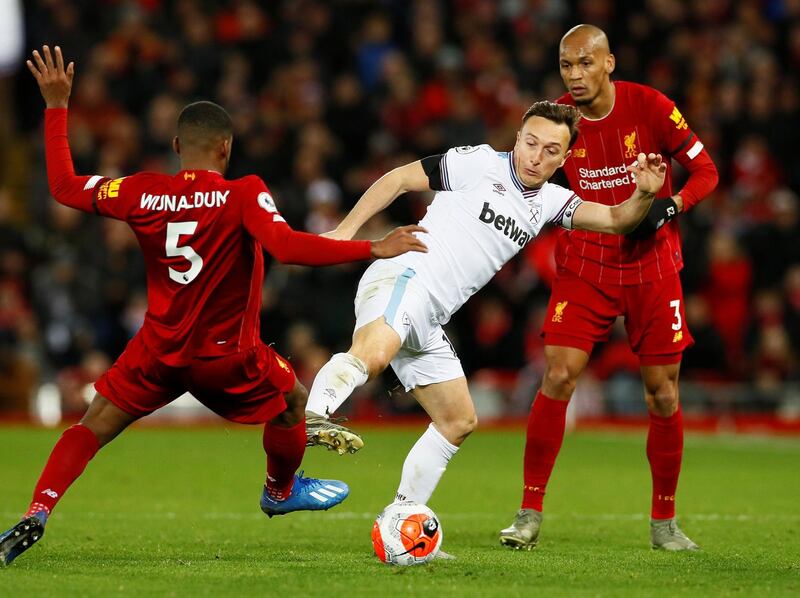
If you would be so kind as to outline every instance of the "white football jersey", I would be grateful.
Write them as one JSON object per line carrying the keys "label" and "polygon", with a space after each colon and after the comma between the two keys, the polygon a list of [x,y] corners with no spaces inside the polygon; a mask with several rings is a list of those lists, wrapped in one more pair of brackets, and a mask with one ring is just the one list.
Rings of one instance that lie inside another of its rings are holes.
{"label": "white football jersey", "polygon": [[546,182],[540,189],[531,189],[524,186],[513,168],[513,152],[498,152],[488,145],[453,148],[441,156],[440,167],[443,190],[437,192],[425,216],[419,224],[427,229],[428,234],[416,233],[428,248],[428,253],[410,252],[388,260],[413,269],[417,273],[415,277],[428,291],[439,315],[439,323],[443,324],[507,262],[538,234],[545,223],[549,222],[570,229],[575,209],[583,202],[575,193],[558,185]]}

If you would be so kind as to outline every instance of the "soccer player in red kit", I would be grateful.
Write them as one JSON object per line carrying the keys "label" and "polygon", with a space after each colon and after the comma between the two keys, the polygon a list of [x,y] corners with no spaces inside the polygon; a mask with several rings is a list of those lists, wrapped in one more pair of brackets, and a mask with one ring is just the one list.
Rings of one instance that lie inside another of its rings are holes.
{"label": "soccer player in red kit", "polygon": [[22,521],[0,536],[0,564],[8,564],[40,538],[51,511],[98,450],[131,424],[189,391],[206,406],[228,420],[249,424],[264,424],[263,445],[267,458],[267,475],[260,508],[269,516],[300,510],[325,510],[345,499],[349,490],[343,482],[302,477],[296,474],[307,444],[304,415],[307,393],[287,361],[259,340],[259,317],[264,266],[262,247],[283,263],[322,265],[396,256],[409,250],[425,251],[424,245],[411,234],[421,227],[402,227],[379,241],[338,241],[292,230],[280,215],[264,182],[255,175],[228,181],[223,176],[230,157],[233,124],[225,110],[209,101],[190,104],[180,114],[174,147],[181,160],[181,171],[175,176],[147,172],[113,180],[100,176],[75,176],[67,136],[67,107],[74,71],[72,62],[66,69],[58,46],[53,57],[47,45],[27,63],[46,101],[45,128],[47,170],[51,193],[58,202],[77,209],[127,221],[135,233],[143,253],[147,271],[148,309],[143,326],[113,366],[95,384],[97,394],[80,423],[67,429],[55,446],[35,488],[31,504]]}
{"label": "soccer player in red kit", "polygon": [[568,92],[557,101],[578,106],[582,114],[579,138],[563,168],[571,187],[587,200],[614,205],[628,197],[635,184],[625,170],[639,152],[654,152],[679,161],[690,173],[683,189],[673,194],[668,170],[666,181],[643,223],[628,236],[580,231],[560,231],[556,251],[557,272],[544,325],[546,369],[529,417],[524,458],[524,483],[522,504],[513,524],[500,532],[500,543],[515,548],[531,548],[536,544],[541,524],[544,492],[563,440],[567,404],[595,344],[607,339],[616,317],[623,316],[631,347],[639,359],[650,423],[646,450],[652,474],[651,546],[668,550],[690,550],[698,548],[675,523],[675,497],[683,450],[683,428],[678,396],[678,374],[683,351],[694,342],[685,323],[683,295],[678,272],[683,265],[678,224],[674,217],[698,203],[716,187],[718,176],[713,162],[673,101],[651,87],[610,79],[615,65],[604,31],[590,25],[580,25],[567,32],[560,42],[560,73]]}

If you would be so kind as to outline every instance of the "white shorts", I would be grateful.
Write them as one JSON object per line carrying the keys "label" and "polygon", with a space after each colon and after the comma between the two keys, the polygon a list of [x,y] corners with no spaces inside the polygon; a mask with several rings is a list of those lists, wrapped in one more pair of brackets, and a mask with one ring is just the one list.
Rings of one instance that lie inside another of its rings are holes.
{"label": "white shorts", "polygon": [[434,305],[426,289],[416,280],[414,270],[389,261],[378,260],[367,269],[360,280],[355,300],[356,330],[382,317],[400,336],[402,346],[390,365],[407,392],[416,387],[456,379],[464,376],[463,369],[452,345],[438,322]]}

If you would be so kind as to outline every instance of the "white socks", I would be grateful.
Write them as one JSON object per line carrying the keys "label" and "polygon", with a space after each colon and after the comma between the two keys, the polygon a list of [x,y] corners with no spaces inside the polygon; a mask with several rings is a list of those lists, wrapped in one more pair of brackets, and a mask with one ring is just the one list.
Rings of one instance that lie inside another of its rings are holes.
{"label": "white socks", "polygon": [[395,501],[411,500],[426,505],[450,461],[459,448],[451,444],[431,423],[428,428],[412,448],[404,462],[401,479]]}
{"label": "white socks", "polygon": [[[403,466],[400,484],[395,501],[411,500],[423,504],[427,503],[439,482],[450,460],[458,452],[458,447],[450,443],[431,423],[409,452]],[[332,415],[350,395],[356,387],[363,385],[368,379],[367,367],[360,359],[348,353],[337,353],[320,370],[316,376],[309,394],[306,410],[321,415]]]}
{"label": "white socks", "polygon": [[364,384],[368,378],[367,366],[358,358],[348,353],[338,353],[333,356],[320,370],[316,376],[309,394],[306,410],[321,415],[332,415],[344,401],[348,398],[355,388]]}

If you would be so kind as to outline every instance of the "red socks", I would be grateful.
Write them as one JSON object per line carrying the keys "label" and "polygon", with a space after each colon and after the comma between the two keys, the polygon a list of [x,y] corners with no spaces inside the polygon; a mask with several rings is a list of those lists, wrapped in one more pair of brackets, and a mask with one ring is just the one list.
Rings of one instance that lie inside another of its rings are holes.
{"label": "red socks", "polygon": [[650,413],[650,423],[646,451],[650,465],[653,483],[651,517],[655,519],[667,519],[675,517],[675,495],[681,466],[683,447],[683,426],[682,413],[680,408],[670,417],[663,417]]}
{"label": "red socks", "polygon": [[282,500],[288,497],[291,491],[294,479],[294,474],[301,464],[306,444],[306,432],[305,419],[291,428],[280,427],[269,423],[264,426],[263,443],[264,449],[267,456],[267,481],[266,486],[268,493],[273,499]]}
{"label": "red socks", "polygon": [[542,511],[545,488],[550,476],[563,441],[568,401],[555,400],[548,397],[539,391],[534,400],[528,420],[524,458],[524,483],[522,508]]}
{"label": "red socks", "polygon": [[81,474],[88,463],[100,449],[97,437],[86,427],[80,424],[76,424],[65,430],[53,449],[45,467],[36,485],[31,504],[25,516],[29,516],[44,510],[48,516],[69,487]]}
{"label": "red socks", "polygon": [[[528,422],[524,460],[524,483],[522,508],[542,511],[545,489],[563,441],[568,402],[551,399],[539,391],[533,403]],[[675,517],[675,495],[681,466],[683,447],[683,429],[682,414],[680,408],[671,417],[661,417],[651,413],[646,453],[650,464],[653,486],[651,517],[655,519],[667,519]]]}

